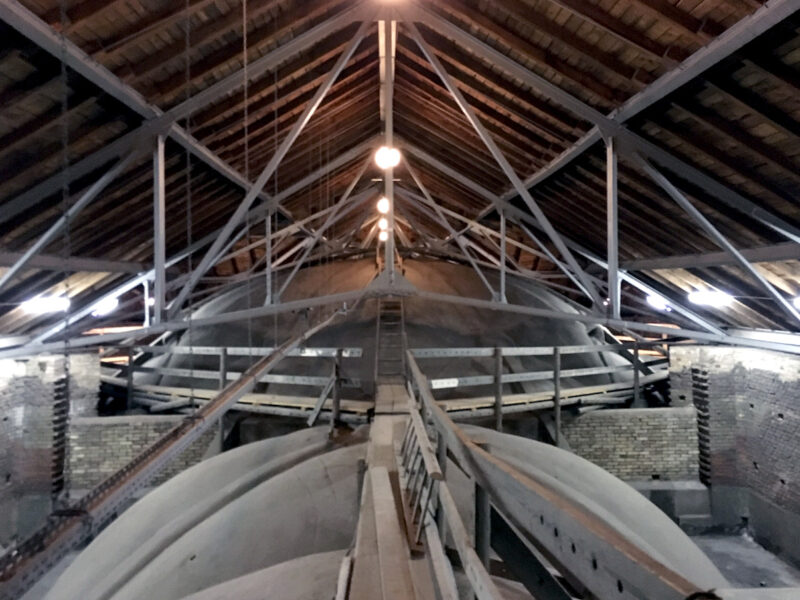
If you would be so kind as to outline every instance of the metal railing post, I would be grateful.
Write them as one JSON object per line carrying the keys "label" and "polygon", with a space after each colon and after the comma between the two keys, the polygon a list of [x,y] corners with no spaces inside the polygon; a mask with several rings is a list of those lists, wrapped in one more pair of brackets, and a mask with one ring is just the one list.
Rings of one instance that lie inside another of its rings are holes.
{"label": "metal railing post", "polygon": [[554,405],[555,427],[554,439],[556,447],[560,445],[561,427],[561,399],[560,395],[561,391],[560,379],[561,375],[561,357],[560,348],[556,345],[553,352],[553,370],[554,392]]}
{"label": "metal railing post", "polygon": [[128,346],[127,351],[128,364],[127,367],[127,383],[126,410],[130,409],[133,403],[133,391],[134,355],[134,351],[133,346]]}
{"label": "metal railing post", "polygon": [[640,369],[639,350],[639,346],[638,342],[634,343],[633,356],[633,367],[634,371],[633,375],[634,379],[634,404],[638,404],[640,397]]}
{"label": "metal railing post", "polygon": [[495,359],[495,370],[494,374],[495,392],[495,402],[494,406],[495,420],[495,429],[502,432],[503,420],[502,406],[503,402],[502,389],[502,375],[503,371],[502,366],[502,350],[500,347],[496,347],[494,351]]}
{"label": "metal railing post", "polygon": [[219,360],[219,389],[222,390],[225,386],[227,382],[227,347],[223,347],[220,349]]}
{"label": "metal railing post", "polygon": [[331,422],[331,430],[335,429],[340,420],[341,381],[341,362],[343,350],[339,348],[336,353],[333,372],[334,381],[333,390]]}

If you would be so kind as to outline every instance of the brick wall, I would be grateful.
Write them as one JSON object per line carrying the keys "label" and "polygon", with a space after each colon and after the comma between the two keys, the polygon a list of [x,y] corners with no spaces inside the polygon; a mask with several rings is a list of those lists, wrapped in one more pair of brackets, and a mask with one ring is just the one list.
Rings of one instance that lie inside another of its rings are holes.
{"label": "brick wall", "polygon": [[593,411],[571,419],[565,416],[563,432],[573,451],[577,454],[597,464],[622,479],[635,480],[658,478],[663,479],[696,479],[698,471],[698,456],[696,416],[693,406],[672,408],[619,409]]}
{"label": "brick wall", "polygon": [[[43,521],[49,510],[53,440],[52,418],[53,414],[53,384],[65,374],[64,356],[53,355],[26,359],[0,361],[0,544],[5,545],[12,536],[25,536]],[[70,392],[73,414],[85,414],[94,411],[98,397],[100,368],[97,355],[92,352],[70,355]]]}
{"label": "brick wall", "polygon": [[[671,381],[679,381],[680,393],[691,401],[691,365],[707,371],[710,415],[712,483],[747,486],[768,496],[781,506],[800,512],[800,357],[754,349],[718,347],[673,348],[670,373]],[[672,395],[676,394],[676,386],[672,383]]]}
{"label": "brick wall", "polygon": [[[125,465],[144,449],[176,425],[184,417],[176,416],[161,416],[137,415],[135,416],[74,418],[71,423],[70,434],[70,478],[73,489],[88,489],[100,483],[107,477]],[[212,427],[171,463],[152,483],[159,484],[188,467],[202,460],[216,433],[216,428]]]}
{"label": "brick wall", "polygon": [[[673,401],[683,395],[686,402],[692,402],[691,367],[707,371],[710,420],[712,508],[721,522],[728,525],[747,517],[750,524],[761,523],[762,531],[753,531],[762,541],[776,546],[775,540],[790,528],[786,515],[794,515],[800,526],[800,357],[757,349],[695,346],[673,348],[671,354],[670,376]],[[772,511],[780,523],[773,532],[770,525]],[[799,527],[792,536],[795,541],[800,533]],[[800,547],[793,558],[800,561]],[[797,548],[796,541],[787,542]]]}

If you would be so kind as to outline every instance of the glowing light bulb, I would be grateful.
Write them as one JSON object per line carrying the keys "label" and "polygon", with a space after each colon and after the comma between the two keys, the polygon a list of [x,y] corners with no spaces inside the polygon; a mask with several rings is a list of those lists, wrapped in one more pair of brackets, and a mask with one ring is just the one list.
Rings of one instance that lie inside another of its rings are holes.
{"label": "glowing light bulb", "polygon": [[379,213],[384,214],[388,214],[390,207],[390,200],[384,196],[379,199],[377,203],[377,209]]}
{"label": "glowing light bulb", "polygon": [[388,220],[383,217],[379,219],[377,224],[379,229],[382,231],[384,231],[388,229]]}
{"label": "glowing light bulb", "polygon": [[375,152],[375,161],[378,167],[385,170],[387,169],[396,167],[399,163],[401,159],[401,155],[398,149],[387,146],[382,146]]}
{"label": "glowing light bulb", "polygon": [[388,231],[384,230],[383,230],[379,233],[378,237],[381,242],[386,242],[388,239]]}

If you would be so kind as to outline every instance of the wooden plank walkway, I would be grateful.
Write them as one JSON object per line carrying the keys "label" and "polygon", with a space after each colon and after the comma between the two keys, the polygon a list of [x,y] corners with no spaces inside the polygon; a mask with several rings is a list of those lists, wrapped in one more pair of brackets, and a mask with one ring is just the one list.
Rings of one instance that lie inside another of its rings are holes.
{"label": "wooden plank walkway", "polygon": [[433,587],[428,570],[419,567],[424,558],[412,557],[408,543],[396,455],[396,446],[404,433],[407,416],[408,395],[403,385],[387,384],[378,386],[376,391],[375,418],[371,426],[367,458],[367,468],[362,495],[348,600],[434,600]]}

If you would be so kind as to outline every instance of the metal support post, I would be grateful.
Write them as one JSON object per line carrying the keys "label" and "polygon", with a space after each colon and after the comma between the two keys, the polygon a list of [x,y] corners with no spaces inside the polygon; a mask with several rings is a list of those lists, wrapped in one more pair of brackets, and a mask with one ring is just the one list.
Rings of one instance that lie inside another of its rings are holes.
{"label": "metal support post", "polygon": [[494,378],[495,388],[495,402],[494,406],[495,418],[495,427],[497,431],[502,431],[503,423],[503,417],[502,406],[503,402],[502,387],[502,375],[503,371],[502,364],[502,350],[499,346],[494,349],[495,366]]}
{"label": "metal support post", "polygon": [[335,430],[340,420],[341,384],[341,371],[342,349],[338,348],[336,353],[333,371],[334,383],[332,393],[331,431]]}
{"label": "metal support post", "polygon": [[621,290],[619,274],[618,217],[618,194],[617,155],[616,142],[614,138],[608,138],[606,142],[607,206],[607,261],[608,265],[607,274],[609,307],[612,318],[619,319],[621,314]]}
{"label": "metal support post", "polygon": [[227,347],[223,346],[220,350],[219,361],[219,390],[224,389],[227,382]]}
{"label": "metal support post", "polygon": [[272,215],[271,211],[267,211],[265,222],[265,249],[266,263],[265,267],[266,279],[266,289],[264,306],[268,305],[272,303],[272,290],[273,286],[272,281],[272,267],[272,242],[271,238],[272,234]]}
{"label": "metal support post", "polygon": [[634,373],[633,371],[634,389],[634,405],[638,405],[640,398],[640,367],[639,346],[638,342],[635,341],[633,351],[633,365]]}
{"label": "metal support post", "polygon": [[[383,76],[382,85],[383,115],[385,134],[385,146],[393,148],[393,94],[394,72],[394,37],[396,25],[394,21],[380,21],[379,26],[379,37],[381,57],[381,71]],[[388,224],[388,236],[385,246],[385,268],[389,274],[390,283],[394,280],[395,229],[394,188],[394,168],[387,168],[384,175],[385,194],[389,201]]]}
{"label": "metal support post", "polygon": [[165,216],[165,157],[164,153],[165,137],[157,136],[153,161],[154,165],[154,216],[153,220],[154,226],[153,248],[154,254],[154,303],[153,320],[154,324],[162,323],[165,307],[165,296],[166,286],[165,273],[166,251]]}
{"label": "metal support post", "polygon": [[506,301],[506,220],[504,211],[500,209],[500,247],[501,251],[500,264],[500,301],[505,303]]}
{"label": "metal support post", "polygon": [[143,299],[144,303],[143,314],[143,323],[144,327],[148,327],[151,325],[150,312],[150,297],[149,282],[146,278],[142,281],[143,291]]}
{"label": "metal support post", "polygon": [[127,393],[126,398],[126,410],[132,408],[133,392],[134,357],[134,350],[133,346],[127,346],[127,358],[128,360],[126,376]]}
{"label": "metal support post", "polygon": [[561,428],[561,385],[560,381],[561,373],[561,358],[560,347],[556,346],[553,352],[553,372],[554,394],[554,403],[555,431],[554,440],[557,447],[560,445]]}

